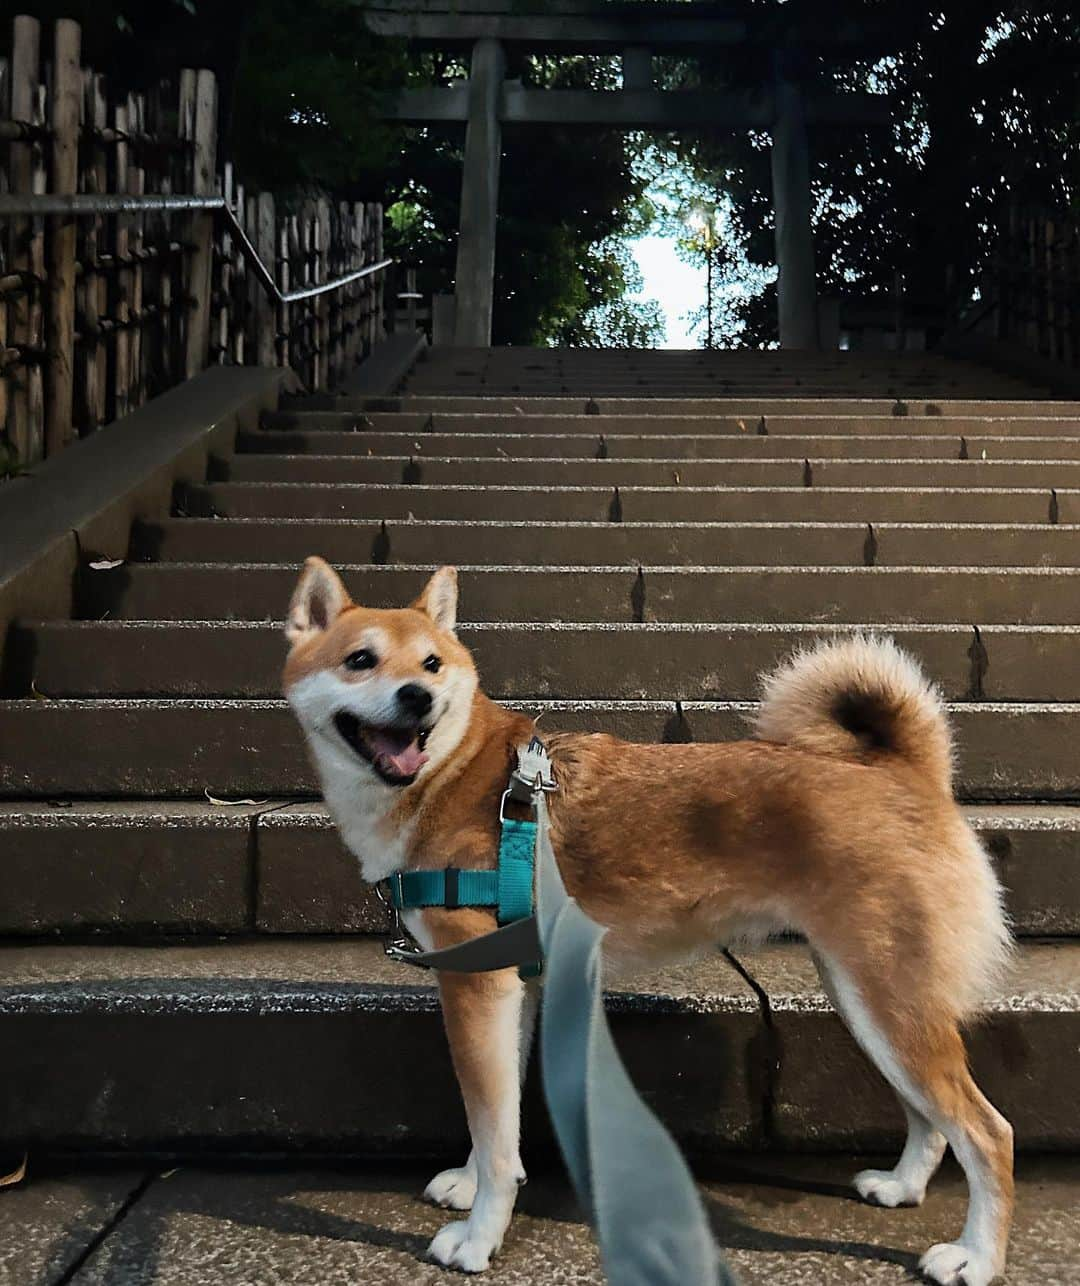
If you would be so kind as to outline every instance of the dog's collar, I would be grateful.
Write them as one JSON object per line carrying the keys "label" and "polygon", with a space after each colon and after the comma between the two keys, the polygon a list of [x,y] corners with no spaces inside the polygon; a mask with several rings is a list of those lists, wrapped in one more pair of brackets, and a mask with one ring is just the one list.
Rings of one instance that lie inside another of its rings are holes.
{"label": "dog's collar", "polygon": [[[534,940],[521,932],[505,934],[506,927],[533,920],[537,801],[542,794],[557,789],[551,762],[543,743],[535,736],[517,752],[517,760],[499,804],[500,838],[497,868],[480,870],[450,868],[396,872],[386,880],[386,898],[394,918],[394,932],[385,949],[392,958],[426,967],[440,967],[464,971],[488,970],[518,963],[523,976],[534,976],[540,971],[538,951],[529,961],[520,958],[522,946]],[[501,930],[442,951],[422,952],[406,935],[400,922],[401,911],[433,907],[456,909],[467,907],[495,908]],[[531,817],[524,821],[505,816],[508,800],[528,808]],[[507,961],[501,959],[508,948],[517,958]]]}

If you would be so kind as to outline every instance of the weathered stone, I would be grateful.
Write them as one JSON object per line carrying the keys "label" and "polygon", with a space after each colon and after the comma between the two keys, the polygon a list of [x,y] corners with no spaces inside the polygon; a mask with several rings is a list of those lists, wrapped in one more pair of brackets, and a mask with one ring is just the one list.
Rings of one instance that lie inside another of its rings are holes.
{"label": "weathered stone", "polygon": [[[417,1199],[435,1167],[207,1169],[184,1166],[159,1173],[125,1218],[73,1277],[73,1286],[173,1286],[181,1281],[216,1286],[318,1281],[321,1286],[433,1286],[453,1278],[424,1257],[429,1240],[452,1216]],[[856,1170],[878,1158],[750,1157],[726,1164],[702,1186],[717,1238],[743,1286],[905,1286],[912,1281],[919,1255],[932,1244],[955,1237],[964,1219],[967,1190],[957,1169],[948,1163],[919,1210],[886,1210],[854,1200],[847,1183]],[[483,1279],[495,1286],[600,1286],[604,1279],[592,1234],[584,1224],[565,1179],[531,1165],[505,1245]],[[1071,1282],[1080,1249],[1080,1167],[1074,1159],[1030,1158],[1018,1165],[1017,1208],[1005,1286]],[[21,1211],[37,1210],[50,1245],[79,1227],[65,1207],[49,1204],[58,1187],[84,1188],[89,1181],[77,1170],[46,1187],[32,1185],[21,1193]],[[31,1239],[8,1237],[11,1286],[56,1280],[41,1275]]]}
{"label": "weathered stone", "polygon": [[[41,1166],[34,1157],[28,1167],[27,1177],[21,1184],[4,1189],[0,1197],[0,1286],[47,1286],[70,1279],[66,1276],[124,1204],[135,1196],[145,1177],[137,1168],[59,1171],[56,1166]],[[6,1148],[0,1166],[6,1166],[10,1158]]]}
{"label": "weathered stone", "polygon": [[362,880],[358,860],[346,850],[334,825],[321,805],[294,805],[263,814],[258,823],[258,892],[257,925],[260,930],[273,933],[383,933],[388,927],[388,914],[369,885]]}
{"label": "weathered stone", "polygon": [[[864,1056],[826,1000],[805,947],[793,944],[761,952],[741,953],[740,958],[769,998],[770,1023],[778,1049],[778,1071],[772,1090],[771,1116],[773,1135],[781,1148],[882,1148],[903,1143],[903,1118],[891,1089]],[[1024,1149],[1068,1150],[1080,1144],[1080,1129],[1074,1096],[1060,1093],[1060,1086],[1080,1082],[1080,948],[1071,942],[1023,952],[1000,992],[990,999],[985,1017],[969,1029],[968,1042],[974,1074],[984,1092],[1010,1120]]]}
{"label": "weathered stone", "polygon": [[68,802],[66,807],[39,802],[0,805],[0,844],[3,850],[4,897],[0,902],[0,934],[47,934],[63,932],[150,933],[233,932],[250,927],[252,808],[215,808],[211,803]]}
{"label": "weathered stone", "polygon": [[[275,940],[164,948],[106,946],[1,948],[0,1029],[6,1053],[5,1094],[0,1097],[0,1137],[33,1148],[139,1151],[318,1150],[391,1156],[452,1155],[466,1148],[463,1109],[450,1064],[432,975],[387,960],[379,943],[362,940]],[[609,995],[614,1034],[632,1077],[683,1144],[698,1154],[760,1142],[765,1051],[756,996],[735,972],[718,960],[707,979],[692,969],[659,971]],[[541,1153],[552,1149],[536,1082],[527,1094],[526,1133]]]}
{"label": "weathered stone", "polygon": [[[296,722],[283,700],[116,700],[0,701],[0,797],[15,799],[58,796],[202,796],[206,788],[217,797],[313,797],[318,789]],[[1074,753],[1080,708],[1072,704],[975,703],[952,706],[959,750],[956,790],[962,799],[987,801],[1073,799],[1080,795],[1080,766]],[[608,732],[634,741],[670,740],[674,727],[697,740],[732,740],[747,736],[751,702],[730,702],[600,701],[577,700],[514,701],[507,704],[544,718],[544,728]],[[69,744],[93,744],[95,755],[71,758]]]}

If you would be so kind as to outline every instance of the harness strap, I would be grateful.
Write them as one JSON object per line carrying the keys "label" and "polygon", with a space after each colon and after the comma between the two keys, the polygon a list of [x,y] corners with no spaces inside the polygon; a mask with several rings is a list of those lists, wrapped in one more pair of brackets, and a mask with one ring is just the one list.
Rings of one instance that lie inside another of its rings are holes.
{"label": "harness strap", "polygon": [[395,873],[389,877],[392,905],[398,910],[438,907],[453,909],[464,907],[494,907],[500,904],[500,873],[495,870],[472,870],[449,867],[435,870],[413,870]]}
{"label": "harness strap", "polygon": [[503,818],[497,873],[497,903],[499,924],[506,924],[530,916],[533,910],[536,822]]}
{"label": "harness strap", "polygon": [[517,967],[522,977],[536,976],[540,971],[539,964],[523,963],[541,960],[542,955],[536,915],[531,916],[451,947],[425,952],[399,942],[388,943],[385,948],[387,956],[395,961],[425,968],[455,972],[486,972]]}

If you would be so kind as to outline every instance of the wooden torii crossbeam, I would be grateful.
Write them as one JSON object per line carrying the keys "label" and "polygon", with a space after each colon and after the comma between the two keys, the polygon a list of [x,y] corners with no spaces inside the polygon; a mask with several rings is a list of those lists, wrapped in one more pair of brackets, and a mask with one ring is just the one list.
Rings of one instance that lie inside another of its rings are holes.
{"label": "wooden torii crossbeam", "polygon": [[[550,0],[539,10],[517,0],[461,0],[460,8],[444,0],[377,0],[363,11],[366,23],[376,34],[405,39],[421,47],[471,48],[470,79],[447,87],[404,89],[386,106],[386,119],[423,125],[466,124],[466,138],[456,273],[455,343],[466,346],[490,345],[502,124],[673,130],[693,128],[760,129],[770,131],[781,346],[812,349],[819,346],[811,209],[807,123],[887,123],[890,117],[885,97],[871,94],[807,95],[789,69],[792,51],[879,53],[888,48],[896,28],[876,22],[840,20],[832,25],[790,23],[778,32],[774,22],[755,25],[708,3],[604,3],[600,0]],[[654,53],[687,55],[750,44],[770,49],[775,70],[772,81],[754,92],[738,93],[705,90],[665,91],[655,88],[652,61]],[[611,91],[534,89],[506,77],[506,46],[521,52],[596,53],[621,56],[624,87]]]}

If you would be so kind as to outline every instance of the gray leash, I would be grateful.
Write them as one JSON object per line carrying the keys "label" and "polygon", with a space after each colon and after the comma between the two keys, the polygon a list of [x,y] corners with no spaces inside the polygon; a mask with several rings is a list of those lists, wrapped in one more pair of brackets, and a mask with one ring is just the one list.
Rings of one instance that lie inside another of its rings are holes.
{"label": "gray leash", "polygon": [[576,1193],[595,1228],[608,1281],[615,1286],[735,1286],[735,1279],[721,1258],[693,1178],[673,1139],[635,1090],[613,1042],[602,1003],[601,944],[606,931],[584,913],[566,891],[551,849],[546,805],[542,794],[537,801],[537,917],[544,958],[540,1053],[545,1098]]}
{"label": "gray leash", "polygon": [[566,891],[553,854],[544,792],[556,786],[543,744],[536,738],[518,752],[518,765],[506,794],[535,807],[535,914],[453,947],[425,952],[409,941],[391,904],[395,935],[385,948],[391,958],[422,967],[477,973],[544,960],[540,1055],[545,1099],[577,1196],[595,1228],[608,1281],[615,1286],[734,1286],[734,1279],[719,1255],[696,1185],[673,1139],[635,1090],[613,1042],[602,1001],[602,940],[607,931],[586,915]]}

